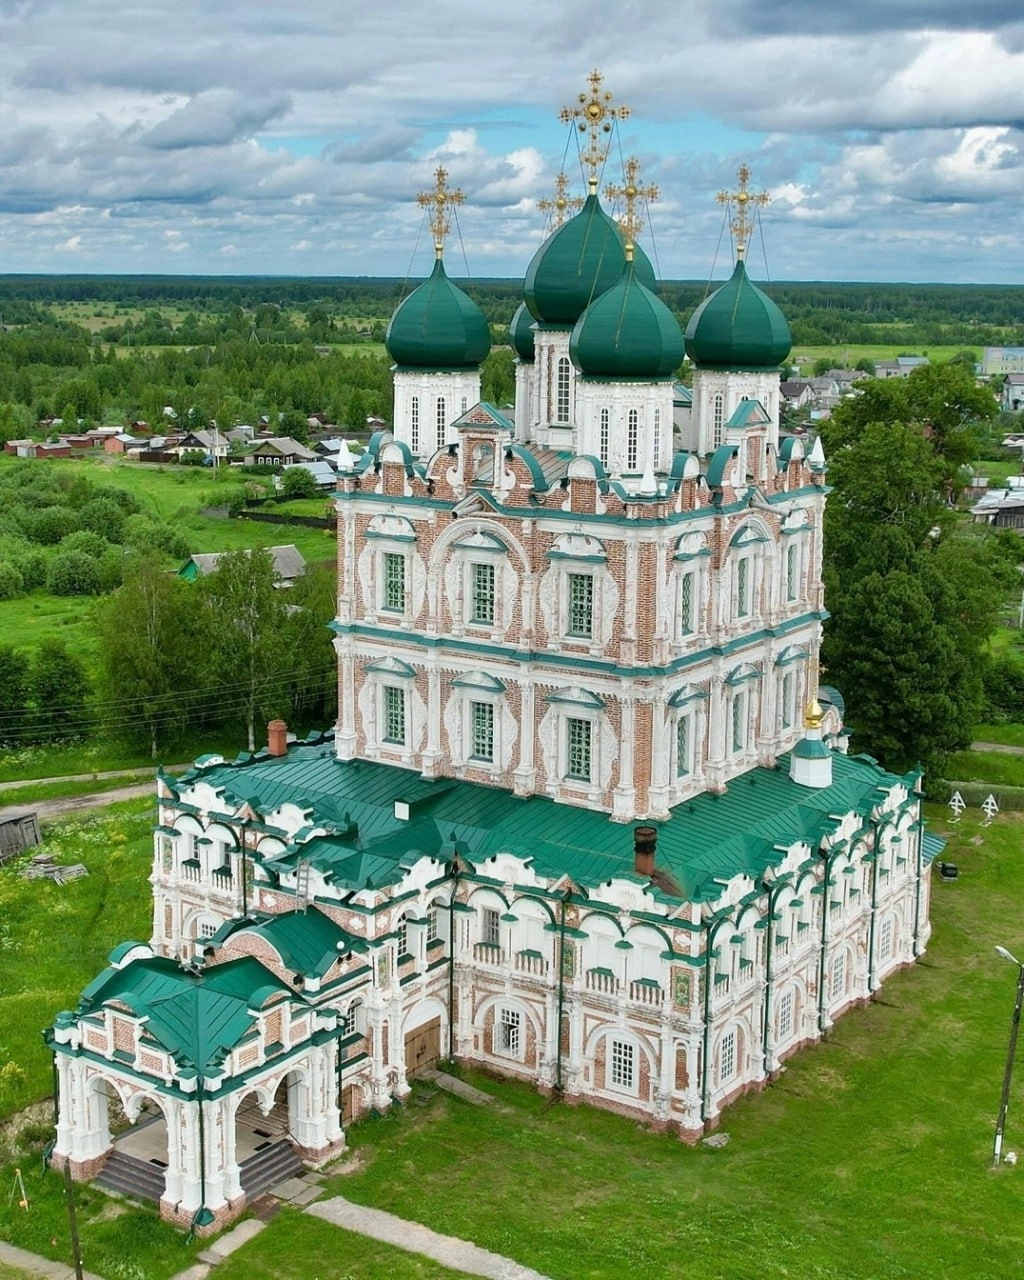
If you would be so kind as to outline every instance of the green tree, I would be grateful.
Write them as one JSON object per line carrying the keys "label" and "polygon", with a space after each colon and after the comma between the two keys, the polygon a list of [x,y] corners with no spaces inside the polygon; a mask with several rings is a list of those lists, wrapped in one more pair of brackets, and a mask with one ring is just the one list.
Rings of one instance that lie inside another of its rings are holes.
{"label": "green tree", "polygon": [[7,644],[0,647],[0,743],[10,747],[19,745],[23,739],[28,717],[30,682],[29,662],[23,654]]}
{"label": "green tree", "polygon": [[284,498],[314,498],[319,494],[320,488],[314,476],[307,470],[301,467],[295,466],[286,469],[281,478],[280,494]]}
{"label": "green tree", "polygon": [[276,589],[272,555],[264,549],[229,553],[222,556],[215,571],[198,583],[204,604],[214,682],[219,687],[231,691],[222,701],[226,719],[244,725],[250,750],[254,750],[256,721],[272,718],[287,710],[293,660],[288,638],[288,613],[282,593]]}
{"label": "green tree", "polygon": [[155,759],[160,748],[185,722],[195,682],[197,616],[198,598],[189,585],[165,573],[157,556],[132,558],[126,567],[124,586],[100,605],[96,621],[102,664],[102,686],[105,704],[119,709],[107,726],[120,737],[144,741]]}
{"label": "green tree", "polygon": [[96,595],[101,593],[102,584],[100,569],[96,561],[83,551],[60,551],[51,561],[46,581],[47,589],[52,595],[61,596]]}
{"label": "green tree", "polygon": [[46,640],[41,643],[33,657],[30,673],[30,686],[33,709],[30,736],[37,741],[73,740],[85,737],[90,726],[89,700],[91,689],[89,677],[83,664],[61,640]]}

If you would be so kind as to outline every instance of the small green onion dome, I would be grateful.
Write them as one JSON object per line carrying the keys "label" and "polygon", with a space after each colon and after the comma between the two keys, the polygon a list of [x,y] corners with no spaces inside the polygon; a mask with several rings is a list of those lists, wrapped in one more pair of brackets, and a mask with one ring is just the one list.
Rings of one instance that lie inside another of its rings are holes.
{"label": "small green onion dome", "polygon": [[619,281],[591,304],[577,322],[570,339],[570,355],[577,368],[586,375],[601,378],[647,380],[670,377],[678,368],[684,357],[684,341],[680,326],[670,309],[640,280],[634,263],[627,263]]}
{"label": "small green onion dome", "polygon": [[491,344],[488,324],[480,308],[446,276],[442,260],[438,258],[431,276],[401,303],[392,316],[385,335],[385,343],[389,354],[398,367],[437,370],[470,369],[479,366],[488,354]]}
{"label": "small green onion dome", "polygon": [[698,367],[738,370],[776,369],[789,354],[792,344],[790,329],[779,307],[763,292],[751,282],[740,258],[730,279],[700,305],[691,317],[685,333],[687,350]]}
{"label": "small green onion dome", "polygon": [[[527,306],[534,318],[552,326],[572,327],[592,301],[614,285],[620,277],[625,263],[625,247],[620,227],[602,208],[596,195],[590,194],[580,211],[547,239],[534,256],[525,276],[524,293]],[[653,269],[647,256],[637,248],[635,262],[637,277],[650,289],[656,286]]]}
{"label": "small green onion dome", "polygon": [[534,320],[524,300],[517,309],[510,324],[510,340],[513,347],[520,360],[524,362],[533,362],[535,357],[533,324]]}

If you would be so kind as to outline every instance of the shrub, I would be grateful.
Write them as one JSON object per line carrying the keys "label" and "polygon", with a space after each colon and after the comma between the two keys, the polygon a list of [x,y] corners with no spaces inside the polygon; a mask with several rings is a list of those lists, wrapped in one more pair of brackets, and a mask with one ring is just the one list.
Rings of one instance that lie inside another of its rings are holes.
{"label": "shrub", "polygon": [[67,536],[61,541],[59,549],[60,554],[68,552],[80,552],[95,560],[99,560],[110,547],[110,542],[99,534],[88,529],[81,529]]}
{"label": "shrub", "polygon": [[101,573],[98,564],[82,551],[59,552],[51,563],[47,577],[47,588],[51,594],[59,596],[94,595],[100,594],[102,587]]}
{"label": "shrub", "polygon": [[281,479],[280,494],[284,499],[316,497],[320,491],[317,481],[309,471],[300,467],[288,467]]}
{"label": "shrub", "polygon": [[28,521],[26,531],[32,540],[43,545],[55,545],[61,542],[65,537],[79,529],[80,525],[78,514],[69,508],[61,506],[50,506],[34,512]]}
{"label": "shrub", "polygon": [[30,546],[19,552],[15,558],[14,562],[23,579],[24,589],[28,591],[44,585],[46,581],[48,562],[46,555],[38,549]]}
{"label": "shrub", "polygon": [[7,561],[0,561],[0,600],[13,598],[22,593],[25,586],[23,576],[13,564]]}

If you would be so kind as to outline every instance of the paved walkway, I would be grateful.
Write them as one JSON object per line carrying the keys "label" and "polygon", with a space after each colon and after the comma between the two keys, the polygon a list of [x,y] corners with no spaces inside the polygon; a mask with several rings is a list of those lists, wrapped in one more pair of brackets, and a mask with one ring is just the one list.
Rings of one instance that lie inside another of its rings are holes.
{"label": "paved walkway", "polygon": [[[0,1262],[20,1270],[32,1277],[39,1277],[43,1280],[74,1280],[75,1274],[74,1267],[47,1259],[16,1247],[0,1240]],[[84,1271],[85,1280],[100,1280],[91,1273]]]}
{"label": "paved walkway", "polygon": [[417,1223],[408,1221],[386,1212],[354,1204],[341,1196],[311,1205],[306,1212],[340,1227],[411,1252],[426,1256],[449,1268],[493,1280],[548,1280],[543,1275],[516,1262],[457,1238],[437,1233]]}

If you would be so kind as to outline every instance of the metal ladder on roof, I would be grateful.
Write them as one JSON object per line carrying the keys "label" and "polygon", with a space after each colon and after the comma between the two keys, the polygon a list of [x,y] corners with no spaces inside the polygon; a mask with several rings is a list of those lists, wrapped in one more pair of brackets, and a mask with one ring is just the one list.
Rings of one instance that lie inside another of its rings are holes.
{"label": "metal ladder on roof", "polygon": [[308,859],[303,859],[298,862],[296,869],[296,909],[305,914],[308,908],[310,893],[310,864]]}

